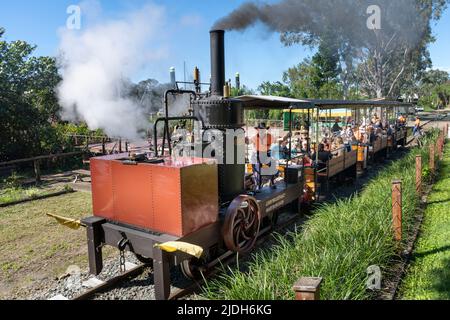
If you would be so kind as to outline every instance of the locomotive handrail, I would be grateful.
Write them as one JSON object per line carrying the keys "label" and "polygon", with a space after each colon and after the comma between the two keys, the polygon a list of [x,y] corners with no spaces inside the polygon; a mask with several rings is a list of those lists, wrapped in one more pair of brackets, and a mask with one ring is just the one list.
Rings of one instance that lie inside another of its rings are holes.
{"label": "locomotive handrail", "polygon": [[[189,94],[194,97],[195,100],[197,98],[197,94],[194,90],[190,90],[171,89],[166,91],[164,95],[165,113],[165,125],[163,137],[163,142],[162,146],[164,151],[164,149],[166,136],[167,134],[167,140],[169,148],[169,153],[171,154],[172,153],[171,146],[171,139],[169,129],[169,121],[168,98],[169,94],[175,95],[176,94]],[[157,155],[157,143],[155,143],[155,155]],[[191,102],[190,100],[190,106],[191,104],[192,100]],[[155,123],[155,128],[156,126],[156,121]]]}

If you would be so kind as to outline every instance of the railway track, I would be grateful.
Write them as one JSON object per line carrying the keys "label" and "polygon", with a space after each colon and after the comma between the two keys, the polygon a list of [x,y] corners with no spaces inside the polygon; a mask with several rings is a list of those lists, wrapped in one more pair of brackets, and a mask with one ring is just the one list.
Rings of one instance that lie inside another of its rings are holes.
{"label": "railway track", "polygon": [[113,288],[118,285],[126,281],[132,280],[143,273],[148,266],[142,264],[131,269],[97,286],[92,288],[81,294],[73,298],[72,300],[88,300],[95,296],[96,294],[101,293]]}
{"label": "railway track", "polygon": [[[205,271],[201,280],[192,280],[191,283],[184,288],[178,288],[173,290],[169,300],[178,300],[186,297],[200,290],[205,281],[212,278],[223,270],[217,266],[226,266],[230,265],[236,261],[237,255],[229,251],[211,262],[204,267]],[[125,283],[134,279],[142,275],[150,266],[142,264],[137,266],[94,287],[74,297],[70,300],[89,300],[94,299],[98,295],[106,293]],[[275,228],[269,226],[261,231],[256,244],[256,249],[260,248],[273,233],[271,232],[280,232],[287,228],[291,227],[296,222],[302,218],[297,214],[278,224]]]}

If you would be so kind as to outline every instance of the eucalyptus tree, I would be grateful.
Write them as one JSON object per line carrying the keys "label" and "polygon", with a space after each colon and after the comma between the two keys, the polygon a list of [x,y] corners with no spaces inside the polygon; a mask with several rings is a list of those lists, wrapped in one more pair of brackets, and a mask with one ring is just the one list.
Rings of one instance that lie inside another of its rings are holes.
{"label": "eucalyptus tree", "polygon": [[258,23],[266,25],[270,30],[280,33],[282,42],[287,46],[299,44],[317,48],[324,41],[331,46],[337,46],[339,52],[340,80],[344,88],[344,96],[356,82],[366,94],[378,98],[397,95],[403,88],[405,80],[419,76],[430,64],[427,45],[434,40],[431,34],[431,23],[439,19],[449,0],[296,0],[283,0],[275,3],[246,2],[227,16],[217,21],[214,27],[241,31]]}

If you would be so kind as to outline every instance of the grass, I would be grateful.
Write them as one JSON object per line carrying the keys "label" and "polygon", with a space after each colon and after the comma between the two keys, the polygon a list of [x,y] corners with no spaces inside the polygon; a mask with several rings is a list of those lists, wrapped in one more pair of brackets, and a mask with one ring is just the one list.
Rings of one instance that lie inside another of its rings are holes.
{"label": "grass", "polygon": [[56,187],[26,187],[28,188],[20,187],[15,187],[5,188],[0,190],[0,203],[5,205],[19,201],[26,200],[31,200],[36,199],[39,197],[49,195],[53,193],[64,191],[67,191],[71,188],[68,186],[60,186]]}
{"label": "grass", "polygon": [[90,215],[92,210],[90,193],[78,192],[57,197],[25,203],[0,209],[0,299],[22,297],[27,297],[32,287],[40,287],[43,281],[60,276],[71,265],[77,265],[83,269],[87,269],[87,257],[86,234],[83,228],[77,231],[71,230],[61,226],[54,220],[46,216],[46,212],[77,219]]}
{"label": "grass", "polygon": [[449,207],[450,203],[450,148],[447,146],[445,157],[441,169],[441,177],[434,187],[428,199],[428,205],[424,214],[424,220],[417,245],[413,255],[413,262],[402,284],[400,292],[402,299],[411,300],[446,300],[450,299],[450,215]]}
{"label": "grass", "polygon": [[23,185],[21,181],[25,179],[23,175],[19,175],[15,172],[13,172],[12,175],[2,181],[4,182],[0,184],[0,205],[6,205],[25,200],[30,200],[60,192],[67,191],[73,191],[70,185],[66,184],[42,184],[38,186],[27,186]]}
{"label": "grass", "polygon": [[[292,286],[301,276],[323,277],[324,281],[321,291],[321,297],[326,300],[363,299],[371,299],[371,294],[367,289],[367,268],[373,265],[379,266],[386,277],[395,258],[399,244],[394,243],[391,225],[391,184],[393,180],[401,178],[403,183],[403,235],[412,233],[418,200],[415,191],[415,156],[422,153],[424,164],[428,163],[427,149],[416,148],[403,158],[393,163],[379,173],[366,187],[361,193],[347,200],[338,201],[334,204],[326,204],[315,211],[314,215],[306,224],[303,230],[296,232],[289,239],[279,236],[278,245],[272,249],[255,254],[246,272],[239,271],[239,268],[226,270],[218,279],[208,282],[204,294],[208,299],[245,300],[286,300],[294,298]],[[436,138],[435,131],[423,142],[428,143]],[[406,243],[402,243],[400,247],[406,247]]]}

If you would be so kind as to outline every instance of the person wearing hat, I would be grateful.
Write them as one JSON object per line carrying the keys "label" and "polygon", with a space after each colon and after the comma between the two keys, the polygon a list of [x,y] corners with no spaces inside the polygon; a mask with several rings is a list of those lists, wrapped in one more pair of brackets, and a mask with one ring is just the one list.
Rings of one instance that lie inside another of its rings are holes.
{"label": "person wearing hat", "polygon": [[282,149],[284,141],[284,139],[280,138],[276,143],[272,144],[270,151],[270,154],[273,159],[279,160],[283,159],[283,153]]}
{"label": "person wearing hat", "polygon": [[272,144],[273,144],[274,139],[272,135],[268,132],[270,128],[268,128],[264,122],[258,125],[258,126],[254,128],[257,130],[257,134],[251,138],[251,142],[255,148],[255,150],[259,153],[268,153]]}

